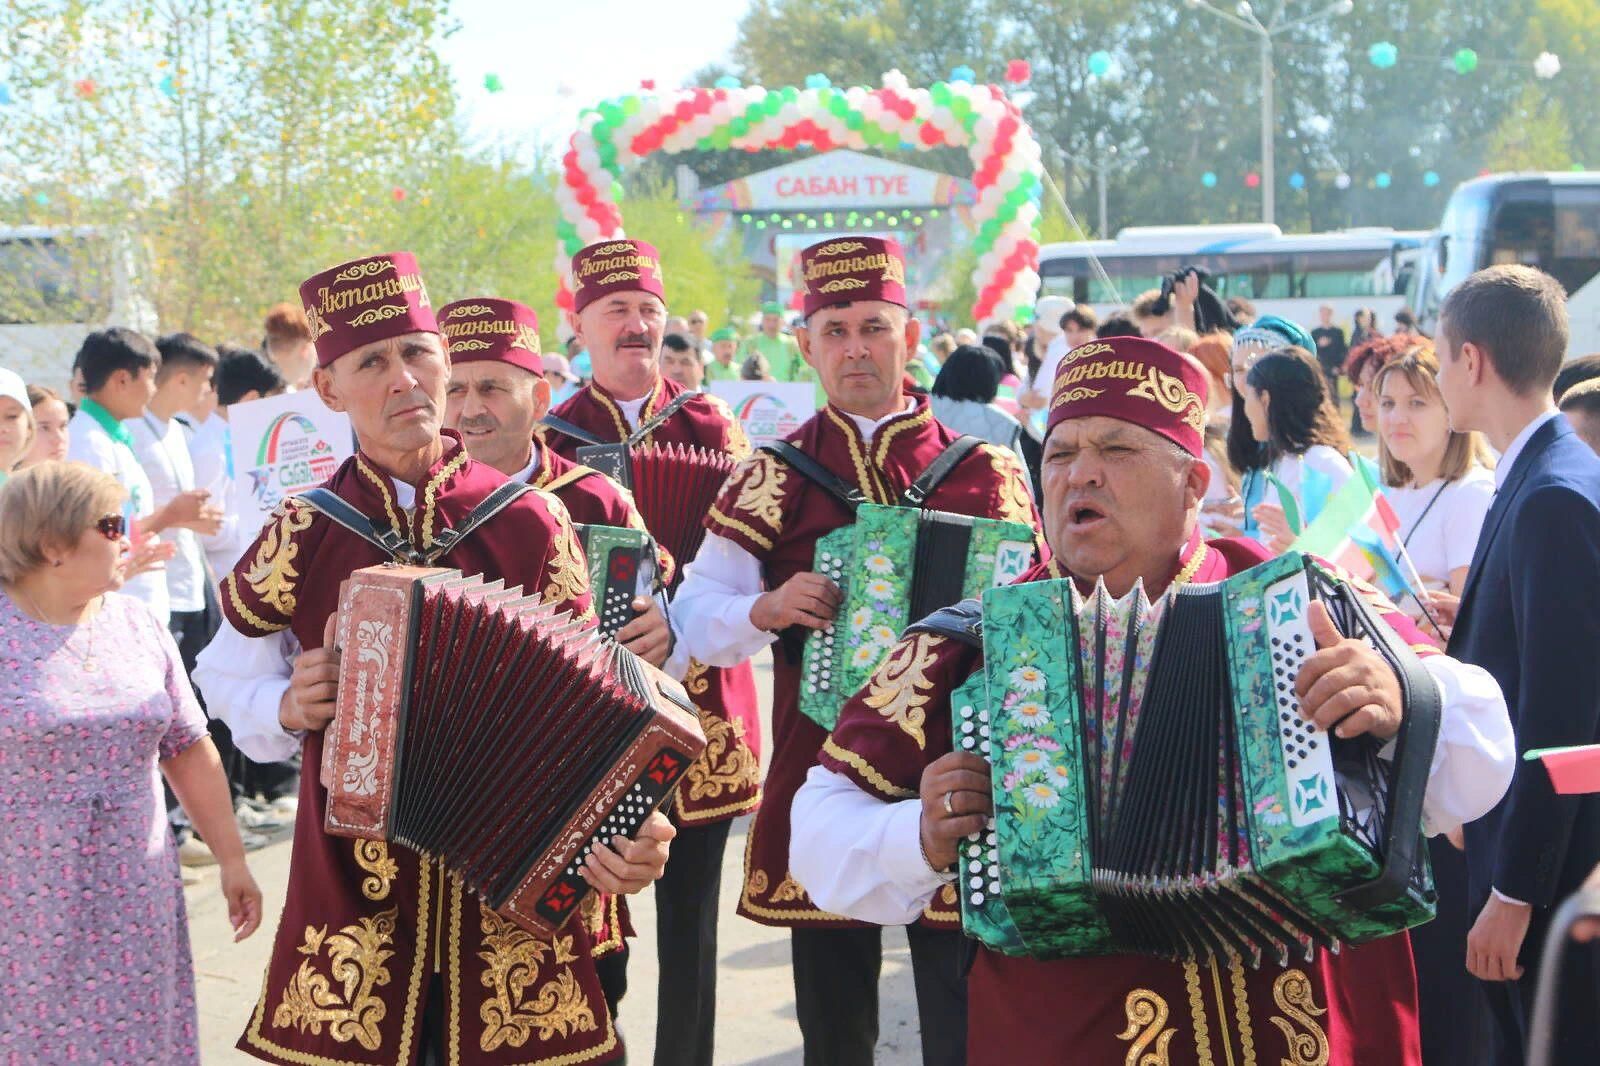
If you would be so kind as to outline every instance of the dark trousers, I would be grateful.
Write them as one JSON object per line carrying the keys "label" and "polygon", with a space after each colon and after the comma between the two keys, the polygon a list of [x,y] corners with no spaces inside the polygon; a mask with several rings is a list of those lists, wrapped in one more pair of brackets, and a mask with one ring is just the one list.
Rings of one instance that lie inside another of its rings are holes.
{"label": "dark trousers", "polygon": [[711,1066],[713,1059],[716,994],[719,897],[722,861],[732,822],[725,821],[711,825],[679,827],[664,874],[655,884],[659,975],[654,1066]]}
{"label": "dark trousers", "polygon": [[[169,629],[177,645],[187,676],[192,677],[198,654],[208,645],[220,624],[220,610],[208,583],[205,606],[201,610],[186,612],[170,612]],[[243,794],[243,757],[232,742],[231,733],[225,723],[207,714],[208,730],[219,754],[235,803]],[[169,811],[177,807],[176,798],[168,788],[167,803]],[[196,697],[204,711],[204,699],[195,688]]]}
{"label": "dark trousers", "polygon": [[1469,915],[1466,856],[1441,835],[1427,841],[1438,898],[1435,919],[1410,931],[1416,967],[1423,1066],[1487,1066],[1491,1063],[1492,1024],[1482,985],[1466,970],[1466,939],[1472,923]]}
{"label": "dark trousers", "polygon": [[[792,929],[791,938],[797,1014],[803,1037],[805,1066],[872,1066],[879,1028],[878,987],[882,956],[880,927],[859,929]],[[915,923],[907,928],[917,1000],[924,1066],[963,1066],[966,1046],[966,989],[962,935],[958,929],[936,930]]]}
{"label": "dark trousers", "polygon": [[[608,1011],[617,1027],[619,1044],[623,1042],[620,1024],[617,1020],[620,1012],[620,1002],[625,994],[627,986],[626,971],[629,953],[628,946],[625,939],[621,947],[594,960],[594,967]],[[626,1064],[626,1050],[624,1046],[624,1054],[614,1061],[620,1066]]]}
{"label": "dark trousers", "polygon": [[1540,908],[1536,909],[1519,958],[1524,970],[1523,976],[1515,982],[1481,982],[1494,1022],[1494,1049],[1491,1061],[1497,1066],[1521,1066],[1525,1061],[1542,1066],[1571,1063],[1600,1063],[1600,949],[1591,944],[1568,944],[1563,956],[1557,993],[1554,1042],[1542,1061],[1525,1057],[1533,1016],[1544,943],[1554,908]]}

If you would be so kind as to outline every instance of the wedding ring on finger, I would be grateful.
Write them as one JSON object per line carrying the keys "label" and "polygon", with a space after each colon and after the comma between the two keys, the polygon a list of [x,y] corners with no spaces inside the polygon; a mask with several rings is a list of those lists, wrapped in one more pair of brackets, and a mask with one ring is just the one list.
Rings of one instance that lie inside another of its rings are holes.
{"label": "wedding ring on finger", "polygon": [[942,803],[944,811],[947,816],[954,817],[956,812],[953,811],[952,799],[953,793],[948,791],[944,794]]}

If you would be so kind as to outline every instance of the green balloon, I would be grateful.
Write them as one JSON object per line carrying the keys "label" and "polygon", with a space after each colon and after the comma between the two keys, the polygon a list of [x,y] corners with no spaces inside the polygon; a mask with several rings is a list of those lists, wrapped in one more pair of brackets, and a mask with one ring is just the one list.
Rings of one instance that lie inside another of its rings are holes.
{"label": "green balloon", "polygon": [[758,102],[753,102],[746,106],[745,117],[751,122],[755,122],[759,121],[763,118],[765,113],[762,104]]}
{"label": "green balloon", "polygon": [[865,117],[858,111],[849,111],[845,118],[846,125],[850,130],[855,131],[863,130],[865,123]]}
{"label": "green balloon", "polygon": [[780,97],[784,103],[790,103],[797,102],[798,98],[798,90],[793,86],[786,86],[780,92]]}
{"label": "green balloon", "polygon": [[710,151],[714,146],[710,137],[700,137],[696,143],[696,149],[700,151]]}
{"label": "green balloon", "polygon": [[620,181],[613,180],[611,187],[611,194],[613,201],[619,202],[623,200],[625,196],[625,191],[623,186]]}
{"label": "green balloon", "polygon": [[734,117],[728,124],[728,129],[731,136],[737,137],[741,137],[748,133],[750,122],[747,118],[741,117]]}
{"label": "green balloon", "polygon": [[845,118],[849,112],[849,101],[841,95],[836,94],[829,101],[829,109],[831,113],[837,117]]}
{"label": "green balloon", "polygon": [[765,114],[769,116],[776,116],[785,102],[781,94],[773,93],[769,93],[763,103]]}
{"label": "green balloon", "polygon": [[730,127],[725,126],[714,130],[710,139],[714,148],[718,150],[727,150],[731,145],[732,134]]}
{"label": "green balloon", "polygon": [[994,241],[992,237],[985,236],[981,232],[974,240],[973,247],[974,251],[980,256],[990,250],[993,246]]}
{"label": "green balloon", "polygon": [[930,88],[930,96],[933,101],[943,106],[948,106],[952,98],[948,85],[944,82],[940,81],[933,84]]}
{"label": "green balloon", "polygon": [[1018,324],[1026,324],[1032,321],[1033,315],[1032,309],[1024,306],[1017,308],[1014,313],[1013,318]]}
{"label": "green balloon", "polygon": [[950,107],[953,113],[960,117],[965,117],[971,114],[971,102],[966,96],[952,96]]}
{"label": "green balloon", "polygon": [[628,96],[623,98],[621,105],[624,113],[629,116],[636,115],[640,109],[640,99],[636,96]]}
{"label": "green balloon", "polygon": [[604,120],[608,123],[615,125],[620,124],[625,116],[623,109],[612,103],[604,103],[599,106],[599,111]]}

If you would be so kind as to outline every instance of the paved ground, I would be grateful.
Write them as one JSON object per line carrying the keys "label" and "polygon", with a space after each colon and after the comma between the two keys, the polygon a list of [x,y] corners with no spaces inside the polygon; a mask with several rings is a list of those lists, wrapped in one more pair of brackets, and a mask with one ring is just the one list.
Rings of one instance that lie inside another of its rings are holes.
{"label": "paved ground", "polygon": [[[730,836],[723,872],[716,1062],[746,1066],[788,1066],[801,1063],[801,1040],[795,1019],[787,932],[757,925],[735,916],[746,825],[741,819]],[[186,891],[196,967],[203,1060],[208,1065],[254,1062],[232,1047],[255,1005],[284,895],[291,847],[285,838],[253,854],[250,864],[265,893],[266,926],[243,944],[232,944],[213,867]],[[908,951],[901,931],[889,930],[885,935],[880,1038],[877,1060],[883,1066],[906,1066],[921,1061]],[[629,968],[629,991],[623,1001],[620,1022],[632,1064],[649,1063],[653,1048],[657,970],[654,948],[654,907],[648,891],[634,900],[633,919],[638,931]],[[757,668],[765,734],[769,738],[767,693],[771,683],[771,668],[764,659]]]}

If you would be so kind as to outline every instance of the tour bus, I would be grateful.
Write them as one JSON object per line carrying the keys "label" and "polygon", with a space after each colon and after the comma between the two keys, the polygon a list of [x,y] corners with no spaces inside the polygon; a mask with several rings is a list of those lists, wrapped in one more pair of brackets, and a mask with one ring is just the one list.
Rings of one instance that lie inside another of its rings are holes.
{"label": "tour bus", "polygon": [[25,227],[0,227],[0,365],[16,371],[27,381],[65,389],[69,381],[72,361],[85,335],[94,330],[117,324],[139,329],[153,336],[157,326],[154,306],[135,284],[138,274],[134,242],[94,227]]}
{"label": "tour bus", "polygon": [[1426,234],[1377,228],[1304,235],[1284,235],[1275,224],[1136,227],[1120,230],[1115,239],[1050,244],[1040,250],[1041,294],[1060,294],[1093,307],[1102,317],[1131,303],[1142,292],[1160,287],[1163,278],[1184,266],[1197,266],[1212,276],[1209,283],[1223,299],[1236,296],[1250,300],[1259,314],[1274,314],[1310,327],[1316,325],[1320,306],[1333,306],[1336,321],[1348,326],[1356,309],[1371,308],[1384,329],[1406,301],[1406,288]]}
{"label": "tour bus", "polygon": [[1551,274],[1567,289],[1571,331],[1569,357],[1600,351],[1600,171],[1494,174],[1465,182],[1456,188],[1447,204],[1439,230],[1427,239],[1413,277],[1409,300],[1425,333],[1434,333],[1443,297],[1458,283],[1475,271],[1495,264],[1518,263],[1535,266]]}

